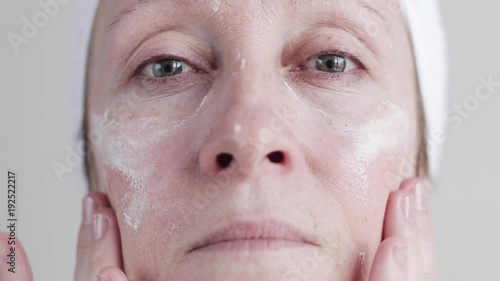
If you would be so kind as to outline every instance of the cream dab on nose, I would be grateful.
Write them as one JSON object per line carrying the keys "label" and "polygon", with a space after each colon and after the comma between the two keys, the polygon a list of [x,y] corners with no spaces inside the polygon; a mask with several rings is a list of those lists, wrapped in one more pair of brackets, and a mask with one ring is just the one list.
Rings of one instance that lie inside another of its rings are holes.
{"label": "cream dab on nose", "polygon": [[240,61],[240,70],[244,70],[246,65],[246,59],[244,58],[243,57]]}
{"label": "cream dab on nose", "polygon": [[242,126],[239,124],[235,124],[234,127],[234,133],[240,133],[242,130]]}
{"label": "cream dab on nose", "polygon": [[222,5],[222,0],[215,0],[214,3],[214,5],[212,6],[212,10],[215,14],[216,13],[220,10],[221,3]]}

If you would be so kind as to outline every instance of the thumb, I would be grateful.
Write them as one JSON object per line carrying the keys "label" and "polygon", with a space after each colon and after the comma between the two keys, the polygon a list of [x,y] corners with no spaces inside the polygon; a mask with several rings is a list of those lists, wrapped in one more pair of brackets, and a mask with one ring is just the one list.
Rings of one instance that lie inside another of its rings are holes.
{"label": "thumb", "polygon": [[97,281],[127,281],[129,280],[123,272],[119,269],[115,267],[106,267],[100,271],[97,277]]}
{"label": "thumb", "polygon": [[395,237],[390,237],[383,241],[379,247],[375,256],[371,269],[369,281],[398,281],[407,280],[407,276],[406,274],[408,266],[407,265],[408,259],[407,244],[403,239]]}
{"label": "thumb", "polygon": [[100,193],[90,193],[83,201],[83,218],[78,239],[77,258],[77,263],[75,273],[75,280],[80,281],[94,280],[102,268],[111,266],[120,268],[122,263],[121,243],[118,224],[116,220],[116,216],[114,211],[110,206],[106,196]]}

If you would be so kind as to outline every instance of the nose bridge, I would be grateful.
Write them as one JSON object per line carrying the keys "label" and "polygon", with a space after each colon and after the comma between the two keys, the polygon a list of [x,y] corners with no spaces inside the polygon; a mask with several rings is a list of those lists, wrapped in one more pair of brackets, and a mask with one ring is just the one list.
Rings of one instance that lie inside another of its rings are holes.
{"label": "nose bridge", "polygon": [[[289,172],[293,165],[293,159],[295,151],[293,140],[290,136],[290,119],[285,116],[280,91],[283,91],[278,78],[272,73],[272,68],[267,68],[257,61],[247,60],[244,67],[239,66],[225,81],[222,88],[217,92],[218,102],[222,104],[214,117],[214,122],[210,123],[211,128],[202,145],[199,159],[202,170],[209,174],[215,174],[227,168],[234,167],[238,169],[241,174],[249,176],[257,172],[264,173],[278,173]],[[244,59],[243,55],[240,59]]]}
{"label": "nose bridge", "polygon": [[281,101],[279,96],[282,89],[279,85],[279,78],[274,75],[273,68],[263,63],[263,59],[246,59],[244,54],[238,54],[239,59],[236,62],[237,65],[233,68],[231,74],[223,83],[223,88],[219,91],[220,101],[225,104],[225,110],[221,112],[221,125],[218,129],[220,135],[244,142],[258,139],[259,132],[269,128],[278,111]]}
{"label": "nose bridge", "polygon": [[231,77],[228,81],[227,87],[222,94],[229,100],[230,105],[227,112],[228,117],[235,117],[242,118],[246,115],[253,118],[256,121],[262,121],[270,117],[271,113],[269,110],[277,102],[276,97],[278,95],[279,87],[277,87],[277,81],[271,72],[253,61],[250,61],[246,69],[233,73]]}

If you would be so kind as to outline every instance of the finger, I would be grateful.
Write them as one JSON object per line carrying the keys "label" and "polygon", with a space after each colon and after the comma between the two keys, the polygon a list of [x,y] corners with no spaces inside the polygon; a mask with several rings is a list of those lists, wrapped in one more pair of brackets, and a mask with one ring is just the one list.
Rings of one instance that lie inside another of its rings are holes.
{"label": "finger", "polygon": [[420,278],[424,270],[423,267],[423,259],[419,236],[419,232],[417,226],[418,213],[416,207],[416,202],[415,193],[411,187],[414,186],[418,179],[410,179],[402,182],[400,188],[389,196],[384,224],[384,239],[396,237],[404,240],[407,246],[408,252],[409,262],[407,266],[407,274],[409,278]]}
{"label": "finger", "polygon": [[94,219],[94,232],[95,244],[92,250],[91,263],[94,263],[99,270],[105,267],[122,267],[122,260],[121,243],[117,221],[114,210],[110,208],[103,208],[96,212]]}
{"label": "finger", "polygon": [[9,239],[10,235],[6,233],[0,233],[0,276],[0,280],[19,281],[33,281],[33,276],[27,254],[26,253],[22,245],[18,239]]}
{"label": "finger", "polygon": [[118,227],[114,211],[110,208],[104,207],[98,208],[93,196],[87,196],[83,203],[84,207],[82,224],[80,229],[77,253],[77,264],[75,274],[75,280],[80,281],[95,280],[99,271],[103,268],[108,266],[112,266],[121,268],[122,264],[121,251],[121,244]]}
{"label": "finger", "polygon": [[98,209],[104,207],[111,207],[108,197],[106,194],[99,192],[91,192],[86,196],[90,196],[98,206]]}
{"label": "finger", "polygon": [[[414,198],[408,190],[401,188],[390,194],[387,204],[384,225],[384,239],[391,237],[409,238],[415,229],[412,223],[414,213],[412,209],[412,203],[414,202]],[[404,181],[401,185],[402,186],[406,185]]]}
{"label": "finger", "polygon": [[119,269],[115,267],[108,267],[106,268],[105,268],[98,274],[97,281],[128,281],[128,279],[123,272]]}
{"label": "finger", "polygon": [[91,247],[93,244],[93,227],[90,227],[93,222],[94,213],[98,210],[102,208],[109,208],[110,206],[109,200],[105,194],[97,192],[91,192],[83,199],[82,204],[82,220],[79,233],[78,242],[78,249],[83,249]]}
{"label": "finger", "polygon": [[437,267],[437,258],[432,223],[429,211],[428,194],[430,184],[427,180],[424,179],[417,181],[408,188],[415,195],[415,205],[416,209],[415,224],[421,252],[423,264],[424,280],[438,280]]}
{"label": "finger", "polygon": [[371,269],[369,281],[404,281],[409,279],[407,275],[409,258],[408,257],[408,248],[404,239],[396,237],[392,237],[383,241],[379,247],[375,256]]}

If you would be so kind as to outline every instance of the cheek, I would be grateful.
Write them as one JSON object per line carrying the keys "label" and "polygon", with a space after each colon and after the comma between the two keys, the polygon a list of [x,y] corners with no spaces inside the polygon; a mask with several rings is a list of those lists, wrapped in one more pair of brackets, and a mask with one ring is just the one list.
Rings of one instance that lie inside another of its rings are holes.
{"label": "cheek", "polygon": [[323,147],[321,159],[309,159],[316,173],[316,178],[322,178],[326,179],[324,183],[338,200],[352,224],[363,226],[366,222],[367,217],[372,218],[373,211],[383,214],[389,192],[398,188],[399,183],[395,181],[399,165],[410,145],[409,122],[407,115],[401,108],[390,102],[381,103],[380,110],[365,117],[354,119],[355,118],[344,119],[332,116],[322,115],[321,128],[316,128],[322,135],[317,137],[313,147]]}
{"label": "cheek", "polygon": [[[176,123],[168,127],[168,121],[160,118],[129,118],[119,122],[96,117],[96,124],[100,124],[105,139],[98,148],[100,160],[103,164],[106,188],[109,197],[116,211],[120,222],[126,229],[136,232],[143,228],[149,229],[156,226],[163,226],[172,220],[171,219],[179,210],[178,206],[182,204],[185,197],[178,183],[188,184],[190,179],[186,176],[190,157],[194,157],[194,149],[189,147],[189,143],[181,140],[190,137],[184,133],[190,131],[187,124],[180,126]],[[163,222],[150,222],[156,217],[163,217]],[[186,151],[180,155],[178,151]]]}

